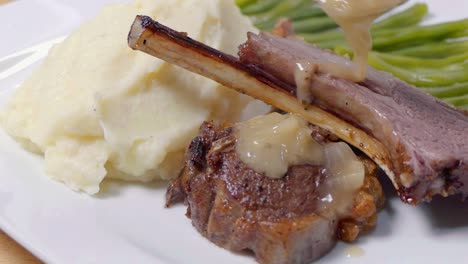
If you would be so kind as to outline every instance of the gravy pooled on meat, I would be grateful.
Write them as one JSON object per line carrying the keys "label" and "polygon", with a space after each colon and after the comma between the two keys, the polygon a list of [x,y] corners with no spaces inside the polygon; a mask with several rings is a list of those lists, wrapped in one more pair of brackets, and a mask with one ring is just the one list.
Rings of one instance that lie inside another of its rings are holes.
{"label": "gravy pooled on meat", "polygon": [[352,203],[355,191],[359,189],[363,183],[365,173],[363,164],[357,158],[349,146],[344,142],[320,144],[313,139],[311,135],[312,131],[308,126],[307,122],[296,115],[290,114],[282,115],[278,113],[271,113],[266,115],[256,117],[244,122],[238,123],[234,128],[236,140],[235,149],[240,160],[253,170],[275,180],[284,177],[291,166],[300,165],[312,165],[321,167],[326,170],[327,178],[320,188],[318,205],[320,209],[325,208],[332,209],[332,214],[346,214]]}
{"label": "gravy pooled on meat", "polygon": [[307,123],[296,115],[282,115],[278,113],[272,113],[267,115],[256,117],[245,122],[240,123],[235,126],[236,138],[237,138],[236,149],[238,157],[251,168],[260,173],[264,173],[265,176],[271,178],[280,178],[284,176],[291,165],[300,165],[304,164],[317,165],[323,164],[324,155],[322,146],[315,142],[310,135],[311,131],[307,126]]}

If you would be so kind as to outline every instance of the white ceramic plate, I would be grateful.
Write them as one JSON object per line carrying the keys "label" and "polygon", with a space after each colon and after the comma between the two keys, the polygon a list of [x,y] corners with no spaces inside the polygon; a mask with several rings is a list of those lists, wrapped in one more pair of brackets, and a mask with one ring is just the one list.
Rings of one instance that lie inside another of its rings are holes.
{"label": "white ceramic plate", "polygon": [[[138,184],[107,183],[101,195],[91,197],[73,192],[62,185],[48,179],[42,169],[42,159],[23,150],[0,130],[0,227],[43,260],[52,263],[254,263],[253,257],[234,254],[215,246],[199,235],[185,216],[185,209],[182,205],[171,209],[163,209],[165,184],[142,185]],[[468,257],[468,203],[462,203],[454,199],[438,199],[429,205],[422,205],[416,208],[403,204],[392,193],[389,187],[389,200],[387,206],[379,215],[379,221],[375,231],[361,238],[356,245],[365,252],[361,257],[347,257],[346,250],[349,246],[341,243],[328,255],[319,261],[325,263],[445,263],[467,262]],[[0,7],[0,58],[22,50],[28,49],[7,60],[0,60],[0,107],[4,104],[18,84],[28,76],[37,63],[18,63],[27,57],[34,62],[44,56],[49,40],[53,41],[74,29],[83,21],[96,14],[103,5],[114,1],[31,0],[14,2]],[[458,19],[467,16],[468,4],[467,0],[453,0],[447,1],[433,0],[428,2],[431,12],[430,22]],[[45,45],[37,45],[46,41]]]}

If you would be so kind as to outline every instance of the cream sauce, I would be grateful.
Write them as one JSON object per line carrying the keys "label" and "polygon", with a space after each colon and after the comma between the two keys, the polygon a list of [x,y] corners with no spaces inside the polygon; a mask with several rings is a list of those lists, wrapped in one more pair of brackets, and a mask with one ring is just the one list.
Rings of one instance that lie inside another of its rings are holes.
{"label": "cream sauce", "polygon": [[340,215],[346,215],[350,208],[353,202],[355,192],[363,185],[365,174],[365,169],[363,164],[356,156],[350,147],[344,142],[326,144],[323,149],[324,153],[324,166],[328,172],[328,177],[324,182],[320,189],[321,202],[319,205],[322,209],[331,208]]}
{"label": "cream sauce", "polygon": [[319,65],[321,71],[330,73],[334,76],[351,80],[357,82],[365,79],[367,72],[367,62],[368,54],[372,47],[372,40],[370,32],[370,27],[374,20],[389,10],[407,0],[316,0],[324,11],[342,28],[346,39],[354,53],[354,60],[356,64],[354,68],[344,65],[328,65],[332,63],[326,63],[323,65]]}
{"label": "cream sauce", "polygon": [[315,73],[317,70],[317,65],[307,62],[302,63],[298,62],[295,69],[294,76],[297,89],[296,90],[296,95],[299,102],[306,103],[311,103],[311,95],[310,86],[314,77]]}
{"label": "cream sauce", "polygon": [[348,259],[349,258],[354,258],[363,257],[365,255],[365,251],[361,248],[357,246],[351,246],[347,248],[346,247],[345,253]]}
{"label": "cream sauce", "polygon": [[365,173],[364,166],[357,158],[349,146],[345,142],[331,143],[322,146],[312,138],[310,129],[306,121],[293,114],[283,115],[276,113],[271,113],[264,116],[260,116],[245,122],[236,125],[236,151],[241,161],[257,172],[262,173],[267,177],[277,179],[284,176],[290,166],[295,165],[307,164],[323,166],[327,171],[327,177],[320,187],[320,193],[319,210],[333,209],[329,211],[336,215],[345,215],[353,204],[355,192],[363,185]]}
{"label": "cream sauce", "polygon": [[309,164],[314,165],[319,165],[323,163],[323,147],[312,139],[310,130],[307,126],[307,123],[296,115],[283,115],[276,113],[272,113],[264,116],[260,116],[239,124],[236,127],[237,138],[236,149],[239,158],[252,169],[260,173],[264,173],[266,177],[273,178],[280,178],[284,176],[291,165]]}

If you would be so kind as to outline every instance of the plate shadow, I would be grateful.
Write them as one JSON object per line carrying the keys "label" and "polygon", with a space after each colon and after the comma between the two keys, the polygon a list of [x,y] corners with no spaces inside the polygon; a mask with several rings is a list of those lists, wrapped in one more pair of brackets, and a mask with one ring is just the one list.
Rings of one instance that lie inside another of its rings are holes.
{"label": "plate shadow", "polygon": [[446,198],[440,197],[435,197],[432,202],[420,205],[420,208],[426,216],[434,228],[433,231],[437,233],[445,233],[449,229],[453,229],[468,228],[468,201],[461,201],[459,197],[455,196]]}
{"label": "plate shadow", "polygon": [[115,197],[120,195],[126,188],[135,187],[150,190],[165,190],[170,182],[167,181],[157,180],[149,182],[136,182],[126,181],[115,179],[106,179],[100,184],[101,189],[99,193],[95,195],[96,198],[101,199],[107,199]]}

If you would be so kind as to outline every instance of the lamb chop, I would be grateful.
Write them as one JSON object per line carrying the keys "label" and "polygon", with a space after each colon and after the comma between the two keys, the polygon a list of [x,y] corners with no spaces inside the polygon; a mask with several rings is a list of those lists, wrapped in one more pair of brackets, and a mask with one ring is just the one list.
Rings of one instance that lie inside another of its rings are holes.
{"label": "lamb chop", "polygon": [[[352,206],[345,214],[337,215],[333,207],[321,208],[321,190],[326,182],[330,180],[328,171],[322,167],[307,164],[291,166],[285,176],[279,179],[271,179],[247,166],[239,157],[235,149],[237,137],[232,125],[210,122],[206,122],[201,126],[199,135],[191,142],[186,155],[186,164],[181,177],[173,181],[167,192],[167,206],[184,199],[188,206],[187,213],[196,229],[211,241],[220,246],[234,251],[251,250],[255,255],[259,263],[309,263],[329,251],[337,240],[354,241],[360,232],[368,230],[375,225],[377,209],[381,207],[384,199],[382,189],[376,177],[376,165],[370,160],[363,158],[366,165],[366,174],[362,186],[352,197]],[[321,135],[322,140],[328,135]]]}
{"label": "lamb chop", "polygon": [[437,194],[445,195],[460,194],[465,198],[468,194],[468,144],[466,144],[466,131],[468,131],[468,115],[426,94],[414,87],[386,73],[378,71],[369,67],[367,79],[357,84],[344,79],[336,78],[325,72],[317,72],[310,86],[310,104],[305,104],[296,98],[297,89],[294,76],[295,67],[298,62],[329,62],[352,66],[352,61],[295,39],[283,38],[266,33],[255,34],[249,33],[248,40],[240,49],[240,59],[223,53],[193,40],[183,33],[177,32],[158,23],[147,17],[138,16],[132,26],[129,36],[129,46],[137,49],[217,81],[224,85],[263,101],[287,112],[296,113],[311,123],[328,130],[343,140],[361,150],[385,171],[392,181],[403,201],[414,205]]}

